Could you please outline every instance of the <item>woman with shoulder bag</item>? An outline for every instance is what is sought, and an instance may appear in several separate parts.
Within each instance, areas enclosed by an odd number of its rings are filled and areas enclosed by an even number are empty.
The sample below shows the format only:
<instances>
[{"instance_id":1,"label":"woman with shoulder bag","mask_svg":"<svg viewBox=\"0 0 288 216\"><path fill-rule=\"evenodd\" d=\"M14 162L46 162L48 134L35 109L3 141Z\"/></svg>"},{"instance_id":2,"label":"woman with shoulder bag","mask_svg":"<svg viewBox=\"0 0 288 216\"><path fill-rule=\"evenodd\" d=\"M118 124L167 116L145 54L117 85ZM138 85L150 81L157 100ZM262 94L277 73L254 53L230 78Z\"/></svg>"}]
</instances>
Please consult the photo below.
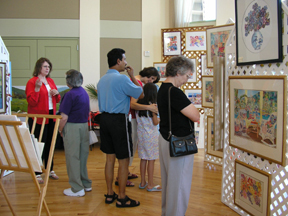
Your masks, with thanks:
<instances>
[{"instance_id":1,"label":"woman with shoulder bag","mask_svg":"<svg viewBox=\"0 0 288 216\"><path fill-rule=\"evenodd\" d=\"M169 115L171 115L171 131L174 136L183 137L190 135L194 130L194 122L200 120L200 115L198 109L192 104L184 93L179 87L187 82L193 71L193 64L191 60L182 56L176 56L178 57L173 57L167 62L165 75L167 78L162 84L158 92L157 101L160 118L159 152L160 165L161 169L162 197L162 216L184 216L188 206L192 179L194 156L193 154L177 157L170 157L169 141L171 136L170 133ZM168 94L170 88L170 108L169 105ZM169 114L169 107L171 111Z\"/></svg>"}]
</instances>

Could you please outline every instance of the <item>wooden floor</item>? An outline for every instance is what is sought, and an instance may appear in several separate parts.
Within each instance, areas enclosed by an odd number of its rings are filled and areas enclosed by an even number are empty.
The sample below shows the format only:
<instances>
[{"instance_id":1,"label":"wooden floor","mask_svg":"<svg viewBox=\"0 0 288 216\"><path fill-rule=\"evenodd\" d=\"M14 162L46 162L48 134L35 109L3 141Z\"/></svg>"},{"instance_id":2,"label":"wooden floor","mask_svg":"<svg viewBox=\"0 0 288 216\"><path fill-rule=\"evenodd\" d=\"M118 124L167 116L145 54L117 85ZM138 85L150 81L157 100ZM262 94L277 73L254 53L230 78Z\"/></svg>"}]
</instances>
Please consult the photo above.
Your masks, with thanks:
<instances>
[{"instance_id":1,"label":"wooden floor","mask_svg":"<svg viewBox=\"0 0 288 216\"><path fill-rule=\"evenodd\" d=\"M48 190L47 191L46 200L52 216L74 216L78 215L105 216L114 215L118 216L137 215L152 216L157 215L161 215L161 192L148 192L145 190L140 190L138 187L140 179L133 179L135 186L126 189L127 195L134 199L139 200L141 204L139 207L122 209L116 208L115 203L109 205L104 203L104 195L106 192L106 186L104 176L105 156L99 149L99 145L95 145L90 153L88 161L88 170L90 179L92 179L92 192L86 192L85 197L68 197L63 194L63 190L70 187L66 170L64 150L55 150L54 161L54 170L60 178L59 180L49 180ZM195 157L191 194L186 216L231 216L239 215L221 202L221 185L222 167L210 163L204 162L204 150L200 149L198 154ZM3 182L17 214L21 216L28 216L35 215L37 206L38 196L30 175L26 173L17 172L9 175L4 178ZM5 216L12 215L1 191L0 192L0 215ZM154 183L161 184L160 169L159 160L156 160L154 178ZM139 165L140 161L137 155L134 159L133 164L129 170L139 175ZM44 208L41 215L46 215ZM115 190L118 194L118 188L116 185Z\"/></svg>"}]
</instances>

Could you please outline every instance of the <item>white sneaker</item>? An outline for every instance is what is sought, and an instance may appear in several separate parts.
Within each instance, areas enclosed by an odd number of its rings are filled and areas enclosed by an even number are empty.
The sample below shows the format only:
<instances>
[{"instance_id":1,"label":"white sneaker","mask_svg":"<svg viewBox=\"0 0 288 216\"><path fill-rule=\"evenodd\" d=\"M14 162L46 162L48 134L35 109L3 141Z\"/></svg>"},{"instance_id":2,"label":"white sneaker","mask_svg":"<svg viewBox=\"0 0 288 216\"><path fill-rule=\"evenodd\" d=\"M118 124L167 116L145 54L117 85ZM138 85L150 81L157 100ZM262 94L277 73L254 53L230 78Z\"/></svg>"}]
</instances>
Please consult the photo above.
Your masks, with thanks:
<instances>
[{"instance_id":1,"label":"white sneaker","mask_svg":"<svg viewBox=\"0 0 288 216\"><path fill-rule=\"evenodd\" d=\"M89 192L92 191L92 187L88 188L84 188L85 192Z\"/></svg>"},{"instance_id":2,"label":"white sneaker","mask_svg":"<svg viewBox=\"0 0 288 216\"><path fill-rule=\"evenodd\" d=\"M67 196L71 196L80 197L85 195L85 193L84 189L81 190L75 193L71 190L71 188L67 189L66 189L62 192Z\"/></svg>"}]
</instances>

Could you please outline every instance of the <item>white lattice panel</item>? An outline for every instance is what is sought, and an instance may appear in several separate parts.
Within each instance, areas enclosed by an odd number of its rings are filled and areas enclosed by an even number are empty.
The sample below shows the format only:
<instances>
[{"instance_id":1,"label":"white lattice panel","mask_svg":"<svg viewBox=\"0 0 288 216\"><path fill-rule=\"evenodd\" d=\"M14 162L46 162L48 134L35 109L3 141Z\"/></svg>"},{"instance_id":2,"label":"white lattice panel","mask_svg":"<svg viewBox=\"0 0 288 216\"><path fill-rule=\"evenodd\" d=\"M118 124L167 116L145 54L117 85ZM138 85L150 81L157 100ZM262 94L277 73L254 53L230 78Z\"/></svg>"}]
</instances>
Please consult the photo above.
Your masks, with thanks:
<instances>
[{"instance_id":1,"label":"white lattice panel","mask_svg":"<svg viewBox=\"0 0 288 216\"><path fill-rule=\"evenodd\" d=\"M269 162L268 160L262 159L254 155L229 146L229 99L227 96L225 103L225 130L223 166L222 187L222 196L221 198L222 202L241 215L250 215L235 205L234 204L234 191L235 159L245 162L250 165L271 174L272 176L271 187L270 216L288 215L288 166L284 167L278 164ZM248 75L252 76L265 75L273 76L282 75L288 75L288 66L287 45L284 41L288 41L287 21L288 17L285 13L283 20L284 27L283 44L283 52L284 58L283 63L278 63L258 65L255 65L236 67L236 52L235 29L232 32L225 48L226 56L226 81L225 89L226 95L229 95L228 77L231 76ZM286 162L288 160L288 154L286 151ZM286 140L286 150L288 150L287 145L288 140ZM286 136L287 138L287 131Z\"/></svg>"}]
</instances>

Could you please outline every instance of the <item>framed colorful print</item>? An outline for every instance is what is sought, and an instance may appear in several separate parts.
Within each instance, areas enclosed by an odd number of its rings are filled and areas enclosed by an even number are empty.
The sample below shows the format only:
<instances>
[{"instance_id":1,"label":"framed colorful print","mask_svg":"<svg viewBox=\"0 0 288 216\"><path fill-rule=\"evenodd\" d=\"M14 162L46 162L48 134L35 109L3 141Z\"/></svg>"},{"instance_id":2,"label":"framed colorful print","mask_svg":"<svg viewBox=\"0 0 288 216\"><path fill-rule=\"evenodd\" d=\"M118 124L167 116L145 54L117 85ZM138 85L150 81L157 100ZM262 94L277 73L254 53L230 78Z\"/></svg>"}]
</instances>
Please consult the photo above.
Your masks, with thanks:
<instances>
[{"instance_id":1,"label":"framed colorful print","mask_svg":"<svg viewBox=\"0 0 288 216\"><path fill-rule=\"evenodd\" d=\"M202 107L213 108L213 77L211 76L202 76Z\"/></svg>"},{"instance_id":2,"label":"framed colorful print","mask_svg":"<svg viewBox=\"0 0 288 216\"><path fill-rule=\"evenodd\" d=\"M206 31L195 31L191 32L186 32L186 37L185 35L186 43L186 51L200 51L205 50L206 52Z\"/></svg>"},{"instance_id":3,"label":"framed colorful print","mask_svg":"<svg viewBox=\"0 0 288 216\"><path fill-rule=\"evenodd\" d=\"M282 49L282 34L281 1L277 0L263 1L265 0L235 0L236 28L236 61L237 65L246 65L279 62L283 62Z\"/></svg>"},{"instance_id":4,"label":"framed colorful print","mask_svg":"<svg viewBox=\"0 0 288 216\"><path fill-rule=\"evenodd\" d=\"M236 205L251 215L264 216L270 216L270 206L271 174L270 174L238 160L235 160L235 168L234 199L234 204Z\"/></svg>"},{"instance_id":5,"label":"framed colorful print","mask_svg":"<svg viewBox=\"0 0 288 216\"><path fill-rule=\"evenodd\" d=\"M185 89L185 93L188 98L191 102L196 108L201 108L202 102L202 96L201 89Z\"/></svg>"},{"instance_id":6,"label":"framed colorful print","mask_svg":"<svg viewBox=\"0 0 288 216\"><path fill-rule=\"evenodd\" d=\"M202 76L207 75L213 75L213 69L211 68L207 68L207 60L206 55L201 55L201 68Z\"/></svg>"},{"instance_id":7,"label":"framed colorful print","mask_svg":"<svg viewBox=\"0 0 288 216\"><path fill-rule=\"evenodd\" d=\"M214 117L210 116L207 116L207 152L208 154L223 158L223 150L215 150L215 141L214 136L215 138L214 121Z\"/></svg>"},{"instance_id":8,"label":"framed colorful print","mask_svg":"<svg viewBox=\"0 0 288 216\"><path fill-rule=\"evenodd\" d=\"M193 68L194 72L192 74L188 79L187 82L197 82L197 62L195 58L193 59L191 59L191 60L193 64Z\"/></svg>"},{"instance_id":9,"label":"framed colorful print","mask_svg":"<svg viewBox=\"0 0 288 216\"><path fill-rule=\"evenodd\" d=\"M181 32L164 32L163 35L163 46L164 56L176 55L180 55L181 53Z\"/></svg>"},{"instance_id":10,"label":"framed colorful print","mask_svg":"<svg viewBox=\"0 0 288 216\"><path fill-rule=\"evenodd\" d=\"M166 66L167 63L158 62L154 62L153 65L157 70L160 76L160 81L164 81L166 78L165 74Z\"/></svg>"},{"instance_id":11,"label":"framed colorful print","mask_svg":"<svg viewBox=\"0 0 288 216\"><path fill-rule=\"evenodd\" d=\"M230 126L229 139L230 145L234 147L282 165L285 166L286 140L286 114L287 110L286 106L287 96L286 76L229 76L229 100L230 114L229 118Z\"/></svg>"},{"instance_id":12,"label":"framed colorful print","mask_svg":"<svg viewBox=\"0 0 288 216\"><path fill-rule=\"evenodd\" d=\"M206 29L207 43L207 67L209 68L213 68L213 60L214 56L224 57L225 59L225 46L226 42L228 39L231 31L234 27L234 24L228 24L230 25L215 26L217 27L208 28Z\"/></svg>"},{"instance_id":13,"label":"framed colorful print","mask_svg":"<svg viewBox=\"0 0 288 216\"><path fill-rule=\"evenodd\" d=\"M6 78L5 80L6 76L6 64L1 62L0 63L0 113L5 113L6 111Z\"/></svg>"}]
</instances>

